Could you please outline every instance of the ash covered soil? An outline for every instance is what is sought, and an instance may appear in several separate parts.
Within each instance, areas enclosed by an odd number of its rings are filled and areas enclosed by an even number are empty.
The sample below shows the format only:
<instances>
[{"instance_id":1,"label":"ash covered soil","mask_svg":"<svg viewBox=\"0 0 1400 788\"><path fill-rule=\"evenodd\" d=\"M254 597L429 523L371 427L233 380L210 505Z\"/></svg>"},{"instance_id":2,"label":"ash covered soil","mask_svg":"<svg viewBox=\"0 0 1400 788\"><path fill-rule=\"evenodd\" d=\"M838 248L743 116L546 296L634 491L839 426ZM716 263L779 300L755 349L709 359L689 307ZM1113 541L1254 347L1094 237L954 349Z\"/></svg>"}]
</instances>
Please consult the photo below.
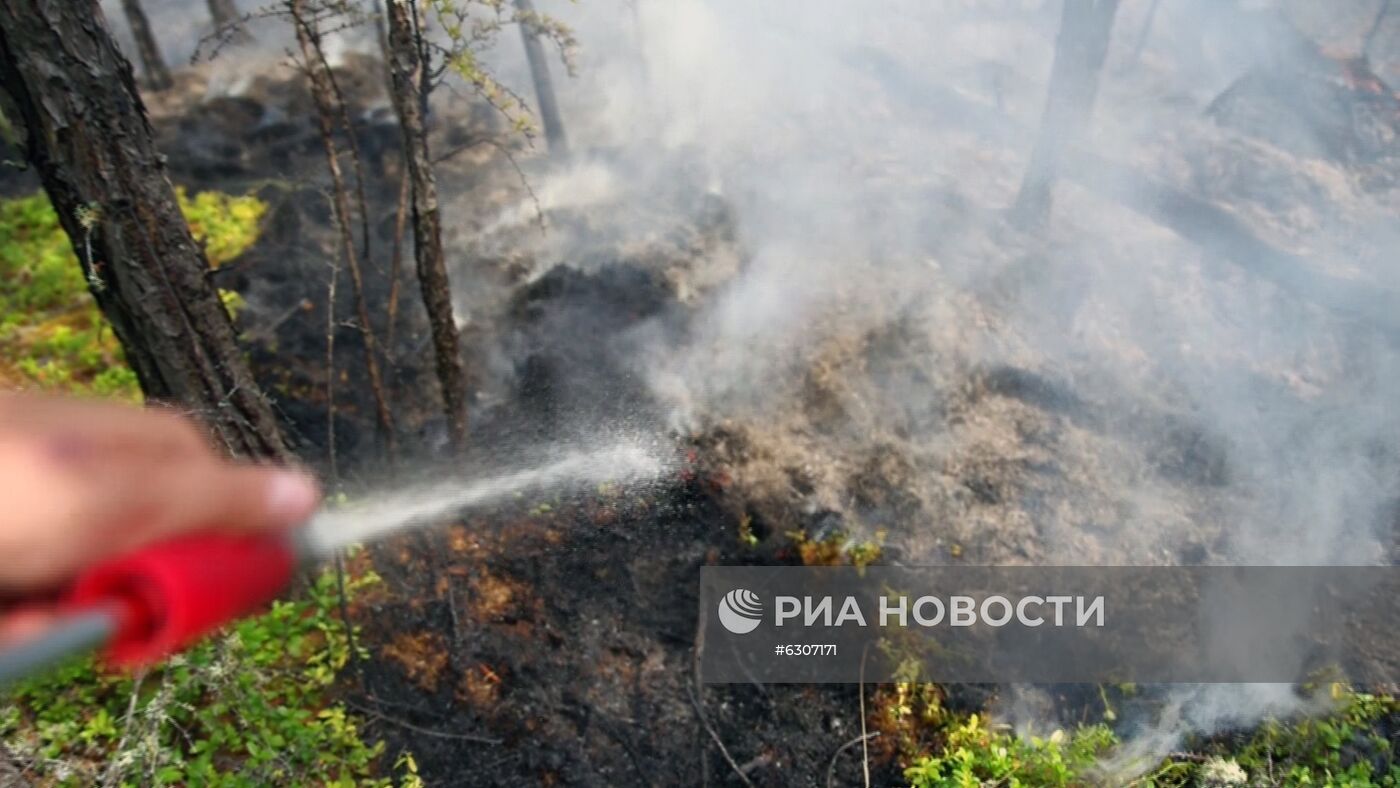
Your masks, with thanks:
<instances>
[{"instance_id":1,"label":"ash covered soil","mask_svg":"<svg viewBox=\"0 0 1400 788\"><path fill-rule=\"evenodd\" d=\"M351 562L385 577L350 609L369 657L345 672L340 695L395 752L410 749L432 785L731 783L735 768L757 785L856 784L860 769L861 695L858 686L695 686L698 568L707 563L845 563L861 548L897 564L1196 564L1247 556L1251 537L1231 529L1280 505L1209 389L1181 384L1180 364L1270 407L1304 451L1317 447L1294 412L1363 413L1375 408L1332 385L1374 375L1372 348L1395 341L1389 286L1362 273L1385 249L1357 242L1355 269L1311 261L1346 259L1317 244L1396 231L1396 96L1373 74L1356 79L1342 62L1322 59L1308 78L1320 102L1362 101L1357 128L1326 129L1326 139L1269 139L1267 113L1279 111L1277 78L1243 77L1204 112L1159 133L1148 154L1096 149L1123 176L1096 181L1068 174L1048 236L1026 236L998 218L1018 182L1022 155L1004 140L1025 120L975 96L942 95L965 105L943 141L954 152L916 185L929 236L865 262L777 326L750 337L713 316L767 308L743 299L756 265L729 199L687 179L684 155L665 189L629 187L628 155L606 150L555 164L501 129L491 112L454 96L436 103L433 134L472 398L470 470L509 464L548 443L574 444L606 435L654 435L677 460L664 478L637 488L535 496L369 548ZM336 248L321 152L303 87L284 70L247 68L231 87L227 67L183 70L180 87L150 102L174 181L192 190L255 191L271 206L255 249L213 275L248 301L238 320L253 361L304 456L326 468L330 429L325 414L327 283ZM369 303L399 306L377 314L405 456L385 470L344 271L336 303L336 453L347 489L400 480L445 462L429 338L407 244L394 266L400 160L374 60L348 55L337 74L358 125L373 249L365 266ZM874 783L897 783L903 755L934 743L928 732L884 727L893 687L864 687ZM1315 338L1308 352L1212 343L1210 330L1234 310L1271 323L1302 322ZM903 113L937 87L872 56L872 117ZM1398 468L1397 434L1348 431L1380 476ZM987 708L997 687L946 687L944 702L955 708ZM1145 312L1177 332L1170 348L1131 329ZM1083 690L1058 688L1064 720L1082 720ZM1392 500L1362 525L1394 534L1400 520ZM1101 282L1120 282L1130 266L1133 298L1107 298ZM867 177L905 166L872 154ZM1359 291L1376 310L1339 314ZM1187 232L1183 216L1208 219L1211 233ZM800 270L764 274L800 290ZM1236 285L1237 303L1215 301L1219 283ZM1341 223L1355 234L1314 232ZM1307 534L1283 533L1309 550Z\"/></svg>"}]
</instances>

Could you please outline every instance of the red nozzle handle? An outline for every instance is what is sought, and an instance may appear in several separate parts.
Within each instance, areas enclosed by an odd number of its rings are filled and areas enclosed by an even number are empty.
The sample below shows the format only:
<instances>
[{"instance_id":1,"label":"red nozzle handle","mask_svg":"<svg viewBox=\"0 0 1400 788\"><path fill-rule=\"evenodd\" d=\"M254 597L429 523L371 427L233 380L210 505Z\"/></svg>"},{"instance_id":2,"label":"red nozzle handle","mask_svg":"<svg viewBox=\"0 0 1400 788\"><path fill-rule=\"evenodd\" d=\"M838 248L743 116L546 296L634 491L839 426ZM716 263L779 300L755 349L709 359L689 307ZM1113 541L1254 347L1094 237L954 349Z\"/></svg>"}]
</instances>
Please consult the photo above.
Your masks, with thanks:
<instances>
[{"instance_id":1,"label":"red nozzle handle","mask_svg":"<svg viewBox=\"0 0 1400 788\"><path fill-rule=\"evenodd\" d=\"M84 571L70 591L69 603L81 608L115 604L120 610L116 630L104 654L112 664L128 666L151 663L183 648L223 624L253 612L277 596L288 585L298 562L291 538L285 534L231 535L203 534L166 541Z\"/></svg>"}]
</instances>

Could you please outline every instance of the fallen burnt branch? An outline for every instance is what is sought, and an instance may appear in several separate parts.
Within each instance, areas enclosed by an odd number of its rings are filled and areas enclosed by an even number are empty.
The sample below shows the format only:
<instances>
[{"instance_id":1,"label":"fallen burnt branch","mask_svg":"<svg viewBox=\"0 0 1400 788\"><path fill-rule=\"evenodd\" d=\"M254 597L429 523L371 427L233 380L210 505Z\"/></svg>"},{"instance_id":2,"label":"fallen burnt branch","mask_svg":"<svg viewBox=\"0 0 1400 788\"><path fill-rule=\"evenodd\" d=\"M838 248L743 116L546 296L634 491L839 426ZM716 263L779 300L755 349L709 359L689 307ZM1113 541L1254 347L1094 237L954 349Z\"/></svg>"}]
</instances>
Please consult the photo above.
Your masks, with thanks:
<instances>
[{"instance_id":1,"label":"fallen burnt branch","mask_svg":"<svg viewBox=\"0 0 1400 788\"><path fill-rule=\"evenodd\" d=\"M388 715L377 709L358 703L351 699L343 699L344 704L356 710L367 715L374 721L378 721L393 725L418 734L444 739L494 745L502 744L503 740L477 734L459 733L437 730L419 726L402 719Z\"/></svg>"},{"instance_id":2,"label":"fallen burnt branch","mask_svg":"<svg viewBox=\"0 0 1400 788\"><path fill-rule=\"evenodd\" d=\"M734 773L744 785L752 787L752 783L749 779L745 770L737 763L705 714L702 704L693 685L688 685L690 700L700 723L720 752L722 756L732 769Z\"/></svg>"},{"instance_id":3,"label":"fallen burnt branch","mask_svg":"<svg viewBox=\"0 0 1400 788\"><path fill-rule=\"evenodd\" d=\"M834 785L835 769L841 755L848 750L858 744L864 744L880 736L880 732L865 733L855 738L854 738L840 746L833 755L826 776L826 785L830 787Z\"/></svg>"}]
</instances>

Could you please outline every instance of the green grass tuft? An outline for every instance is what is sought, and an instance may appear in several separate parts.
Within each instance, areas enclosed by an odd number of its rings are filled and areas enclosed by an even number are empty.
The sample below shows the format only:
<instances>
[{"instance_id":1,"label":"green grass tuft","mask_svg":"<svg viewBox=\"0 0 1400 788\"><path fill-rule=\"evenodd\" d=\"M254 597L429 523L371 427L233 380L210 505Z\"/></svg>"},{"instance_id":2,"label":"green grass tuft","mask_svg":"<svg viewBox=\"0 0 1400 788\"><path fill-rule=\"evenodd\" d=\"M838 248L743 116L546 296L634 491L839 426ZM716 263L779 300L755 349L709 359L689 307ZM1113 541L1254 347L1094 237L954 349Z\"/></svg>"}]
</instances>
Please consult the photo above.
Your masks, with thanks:
<instances>
[{"instance_id":1,"label":"green grass tuft","mask_svg":"<svg viewBox=\"0 0 1400 788\"><path fill-rule=\"evenodd\" d=\"M1010 788L1063 788L1088 784L1086 776L1095 763L1116 744L1116 737L1106 725L1085 726L1072 733L1057 731L1047 737L1021 738L1008 731L995 730L980 715L972 715L947 727L942 752L922 757L906 770L905 776L915 788L979 788L990 784Z\"/></svg>"}]
</instances>

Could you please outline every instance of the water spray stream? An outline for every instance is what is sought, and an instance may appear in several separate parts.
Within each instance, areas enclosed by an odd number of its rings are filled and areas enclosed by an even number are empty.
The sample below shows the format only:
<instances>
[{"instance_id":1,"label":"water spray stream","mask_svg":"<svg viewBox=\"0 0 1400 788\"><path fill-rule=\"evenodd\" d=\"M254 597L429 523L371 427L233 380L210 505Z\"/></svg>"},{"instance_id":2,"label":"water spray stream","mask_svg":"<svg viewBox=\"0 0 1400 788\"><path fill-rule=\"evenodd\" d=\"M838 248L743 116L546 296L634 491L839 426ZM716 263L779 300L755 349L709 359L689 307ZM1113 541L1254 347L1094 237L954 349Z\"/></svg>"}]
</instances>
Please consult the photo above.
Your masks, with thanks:
<instances>
[{"instance_id":1,"label":"water spray stream","mask_svg":"<svg viewBox=\"0 0 1400 788\"><path fill-rule=\"evenodd\" d=\"M464 484L459 480L451 480L374 497L363 504L320 513L305 528L304 543L312 554L325 555L341 547L381 537L409 527L428 525L460 510L491 503L527 490L557 489L607 481L630 482L654 478L664 470L666 464L655 452L637 443L620 443L599 449L573 451L550 463L517 470Z\"/></svg>"}]
</instances>

